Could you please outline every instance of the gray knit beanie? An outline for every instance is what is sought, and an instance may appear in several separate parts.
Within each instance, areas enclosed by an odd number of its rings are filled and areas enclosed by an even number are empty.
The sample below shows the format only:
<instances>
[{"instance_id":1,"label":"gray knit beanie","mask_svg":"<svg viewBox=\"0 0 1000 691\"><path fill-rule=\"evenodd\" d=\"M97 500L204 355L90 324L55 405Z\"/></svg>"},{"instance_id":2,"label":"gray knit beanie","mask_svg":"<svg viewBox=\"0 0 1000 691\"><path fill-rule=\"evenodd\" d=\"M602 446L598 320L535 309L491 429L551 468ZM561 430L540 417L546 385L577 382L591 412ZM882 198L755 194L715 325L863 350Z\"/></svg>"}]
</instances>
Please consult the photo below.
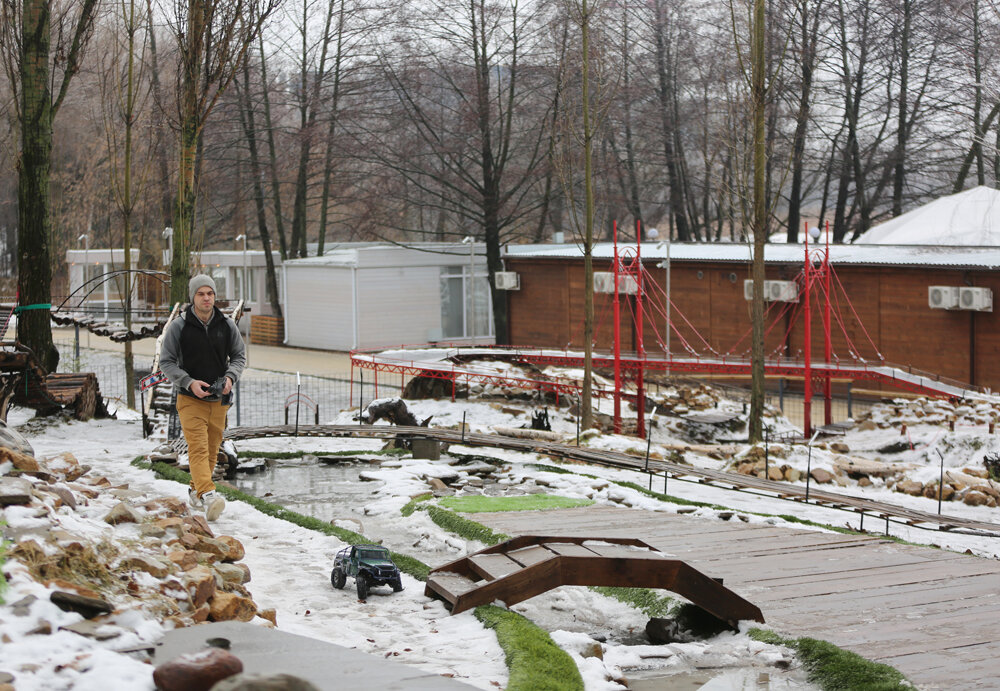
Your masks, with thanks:
<instances>
[{"instance_id":1,"label":"gray knit beanie","mask_svg":"<svg viewBox=\"0 0 1000 691\"><path fill-rule=\"evenodd\" d=\"M195 294L200 287L208 286L216 293L216 285L214 281L210 276L203 274L198 274L190 279L189 284L189 297L193 300Z\"/></svg>"}]
</instances>

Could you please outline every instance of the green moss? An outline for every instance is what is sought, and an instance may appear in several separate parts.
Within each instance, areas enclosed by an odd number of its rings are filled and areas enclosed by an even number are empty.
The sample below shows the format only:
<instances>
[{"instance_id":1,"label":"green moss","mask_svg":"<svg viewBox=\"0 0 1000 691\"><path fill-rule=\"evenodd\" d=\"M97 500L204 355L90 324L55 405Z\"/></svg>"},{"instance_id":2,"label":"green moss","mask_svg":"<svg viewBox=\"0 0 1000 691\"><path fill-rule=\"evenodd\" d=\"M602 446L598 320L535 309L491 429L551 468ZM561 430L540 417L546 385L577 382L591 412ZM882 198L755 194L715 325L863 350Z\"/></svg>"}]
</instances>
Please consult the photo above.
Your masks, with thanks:
<instances>
[{"instance_id":1,"label":"green moss","mask_svg":"<svg viewBox=\"0 0 1000 691\"><path fill-rule=\"evenodd\" d=\"M774 645L783 645L796 651L808 674L808 680L825 691L852 691L858 689L869 691L901 691L914 688L899 671L889 666L868 660L855 653L844 650L830 643L810 638L786 638L772 631L753 628L748 633L755 640Z\"/></svg>"},{"instance_id":2,"label":"green moss","mask_svg":"<svg viewBox=\"0 0 1000 691\"><path fill-rule=\"evenodd\" d=\"M555 644L546 632L521 615L493 605L476 607L473 614L487 627L495 630L499 644L504 651L510 678L506 687L508 691L581 691L584 687L581 675L572 658Z\"/></svg>"},{"instance_id":3,"label":"green moss","mask_svg":"<svg viewBox=\"0 0 1000 691\"><path fill-rule=\"evenodd\" d=\"M472 521L444 508L434 505L430 505L426 508L433 522L444 529L468 540L476 540L488 545L493 545L510 538L507 534L496 533L489 528L479 523Z\"/></svg>"},{"instance_id":4,"label":"green moss","mask_svg":"<svg viewBox=\"0 0 1000 691\"><path fill-rule=\"evenodd\" d=\"M671 597L659 594L653 590L645 588L634 588L599 586L592 586L591 590L605 596L610 597L638 609L651 618L656 617L663 617L669 614L675 602Z\"/></svg>"},{"instance_id":5,"label":"green moss","mask_svg":"<svg viewBox=\"0 0 1000 691\"><path fill-rule=\"evenodd\" d=\"M537 494L530 495L506 496L489 496L475 495L446 497L440 500L440 505L457 512L468 513L541 510L587 506L594 504L594 500L572 498L555 495Z\"/></svg>"},{"instance_id":6,"label":"green moss","mask_svg":"<svg viewBox=\"0 0 1000 691\"><path fill-rule=\"evenodd\" d=\"M230 501L241 501L252 506L262 513L293 523L301 527L333 536L349 544L372 543L376 541L358 533L331 524L314 517L303 515L283 507L237 490L219 485L216 490ZM133 461L133 465L154 470L158 476L188 485L191 479L188 473L173 466L162 463L151 463L138 459ZM429 571L429 566L410 556L390 551L393 560L400 570L424 582Z\"/></svg>"},{"instance_id":7,"label":"green moss","mask_svg":"<svg viewBox=\"0 0 1000 691\"><path fill-rule=\"evenodd\" d=\"M417 496L412 499L400 509L401 514L405 517L411 516L420 503L427 501L433 498L433 492L428 492Z\"/></svg>"}]
</instances>

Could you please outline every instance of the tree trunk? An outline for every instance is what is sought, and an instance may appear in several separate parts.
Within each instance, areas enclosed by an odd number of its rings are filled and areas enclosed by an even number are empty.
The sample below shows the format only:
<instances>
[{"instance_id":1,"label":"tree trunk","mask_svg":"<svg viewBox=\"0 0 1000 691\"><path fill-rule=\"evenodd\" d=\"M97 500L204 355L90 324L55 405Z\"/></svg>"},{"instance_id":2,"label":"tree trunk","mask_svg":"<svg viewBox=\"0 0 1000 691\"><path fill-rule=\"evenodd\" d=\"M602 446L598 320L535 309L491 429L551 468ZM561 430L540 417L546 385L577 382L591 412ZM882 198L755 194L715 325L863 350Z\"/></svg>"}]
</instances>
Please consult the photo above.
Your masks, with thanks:
<instances>
[{"instance_id":1,"label":"tree trunk","mask_svg":"<svg viewBox=\"0 0 1000 691\"><path fill-rule=\"evenodd\" d=\"M912 0L902 0L902 6L904 14L901 42L900 91L898 101L897 126L897 140L894 156L892 216L896 217L902 214L902 200L905 181L905 164L908 133L907 121L908 109L908 85L909 45L911 26ZM976 109L977 120L979 115L979 104L977 100Z\"/></svg>"},{"instance_id":2,"label":"tree trunk","mask_svg":"<svg viewBox=\"0 0 1000 691\"><path fill-rule=\"evenodd\" d=\"M671 93L673 87L672 70L668 70L669 59L665 31L666 20L663 15L663 0L655 0L655 21L654 25L656 49L657 91L661 119L660 121L669 190L669 206L676 229L677 241L686 242L692 240L686 211L675 143L675 131L676 123L672 116L674 105Z\"/></svg>"},{"instance_id":3,"label":"tree trunk","mask_svg":"<svg viewBox=\"0 0 1000 691\"><path fill-rule=\"evenodd\" d=\"M55 371L60 356L52 341L50 319L51 281L50 244L51 224L49 192L53 110L49 84L50 14L49 0L25 0L22 13L21 96L21 153L18 172L18 304L22 311L18 315L18 339L34 351L39 360L48 371Z\"/></svg>"},{"instance_id":4,"label":"tree trunk","mask_svg":"<svg viewBox=\"0 0 1000 691\"><path fill-rule=\"evenodd\" d=\"M584 255L585 284L584 289L584 376L581 406L581 427L585 430L590 429L593 424L592 400L594 315L593 280L593 265L592 256L594 236L594 200L592 158L593 134L590 116L589 71L589 23L590 17L587 0L582 0L582 108L584 155L585 216Z\"/></svg>"},{"instance_id":5,"label":"tree trunk","mask_svg":"<svg viewBox=\"0 0 1000 691\"><path fill-rule=\"evenodd\" d=\"M279 179L277 171L277 159L273 125L271 115L269 92L269 87L267 79L266 60L262 37L259 43L261 64L262 96L264 107L264 121L269 153L269 169L271 181L276 231L279 241L279 249L282 260L287 260L289 256L284 227L284 220L281 205L281 199Z\"/></svg>"},{"instance_id":6,"label":"tree trunk","mask_svg":"<svg viewBox=\"0 0 1000 691\"><path fill-rule=\"evenodd\" d=\"M767 236L767 211L765 180L767 163L765 133L765 111L766 101L765 78L765 0L754 0L753 21L751 31L751 97L753 125L753 194L752 209L753 255L752 274L753 282L751 367L752 383L750 417L748 423L749 440L752 444L763 439L762 419L765 402L764 297L763 292L765 273L764 252Z\"/></svg>"},{"instance_id":7,"label":"tree trunk","mask_svg":"<svg viewBox=\"0 0 1000 691\"><path fill-rule=\"evenodd\" d=\"M266 293L274 316L282 317L282 311L278 296L275 265L273 260L271 240L267 224L263 187L261 182L262 174L257 146L257 135L252 100L250 96L249 65L244 61L243 69L244 87L241 91L240 108L241 122L248 145L258 232L266 264Z\"/></svg>"}]
</instances>

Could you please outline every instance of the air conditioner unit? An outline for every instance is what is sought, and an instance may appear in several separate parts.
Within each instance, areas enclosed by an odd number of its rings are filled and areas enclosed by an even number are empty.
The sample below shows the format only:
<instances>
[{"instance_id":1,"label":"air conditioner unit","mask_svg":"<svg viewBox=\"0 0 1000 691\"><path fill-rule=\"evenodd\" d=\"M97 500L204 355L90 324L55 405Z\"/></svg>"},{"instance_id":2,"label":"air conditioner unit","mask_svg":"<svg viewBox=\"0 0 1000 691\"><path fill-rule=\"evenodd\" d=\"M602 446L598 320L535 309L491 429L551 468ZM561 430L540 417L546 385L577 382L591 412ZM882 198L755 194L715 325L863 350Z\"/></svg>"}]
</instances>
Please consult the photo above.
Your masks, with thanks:
<instances>
[{"instance_id":1,"label":"air conditioner unit","mask_svg":"<svg viewBox=\"0 0 1000 691\"><path fill-rule=\"evenodd\" d=\"M793 281L765 281L765 299L769 301L780 302L793 302L797 303L799 300L797 284Z\"/></svg>"},{"instance_id":2,"label":"air conditioner unit","mask_svg":"<svg viewBox=\"0 0 1000 691\"><path fill-rule=\"evenodd\" d=\"M928 286L928 303L930 308L935 309L945 309L950 310L959 308L959 292L960 290L958 286Z\"/></svg>"},{"instance_id":3,"label":"air conditioner unit","mask_svg":"<svg viewBox=\"0 0 1000 691\"><path fill-rule=\"evenodd\" d=\"M496 290L519 290L520 288L519 274L515 272L498 272L494 273Z\"/></svg>"},{"instance_id":4,"label":"air conditioner unit","mask_svg":"<svg viewBox=\"0 0 1000 691\"><path fill-rule=\"evenodd\" d=\"M614 293L615 287L614 283L615 277L612 272L596 272L593 274L594 282L594 293ZM636 279L631 276L619 275L619 294L636 294L638 288Z\"/></svg>"},{"instance_id":5,"label":"air conditioner unit","mask_svg":"<svg viewBox=\"0 0 1000 691\"><path fill-rule=\"evenodd\" d=\"M992 290L988 288L970 287L959 287L959 307L964 310L985 311L992 312L993 304Z\"/></svg>"},{"instance_id":6,"label":"air conditioner unit","mask_svg":"<svg viewBox=\"0 0 1000 691\"><path fill-rule=\"evenodd\" d=\"M793 281L784 281L766 280L763 287L764 291L764 300L778 302L797 302L799 301L797 284ZM753 299L753 280L744 280L744 298L749 301Z\"/></svg>"}]
</instances>

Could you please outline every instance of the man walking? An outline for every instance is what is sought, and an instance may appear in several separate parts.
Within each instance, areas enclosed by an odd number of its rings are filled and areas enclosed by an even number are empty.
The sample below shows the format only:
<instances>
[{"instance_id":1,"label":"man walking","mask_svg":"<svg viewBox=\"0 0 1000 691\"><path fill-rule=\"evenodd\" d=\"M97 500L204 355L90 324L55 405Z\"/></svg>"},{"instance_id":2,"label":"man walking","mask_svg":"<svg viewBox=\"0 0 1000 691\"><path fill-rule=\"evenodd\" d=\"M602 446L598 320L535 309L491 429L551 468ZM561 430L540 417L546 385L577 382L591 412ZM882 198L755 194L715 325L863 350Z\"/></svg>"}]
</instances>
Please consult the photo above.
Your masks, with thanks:
<instances>
[{"instance_id":1,"label":"man walking","mask_svg":"<svg viewBox=\"0 0 1000 691\"><path fill-rule=\"evenodd\" d=\"M215 307L215 283L211 277L200 273L189 281L190 306L171 323L164 334L160 362L161 369L178 391L176 407L188 448L191 482L188 501L193 508L204 510L207 520L215 521L225 508L225 500L217 492L212 477L226 424L226 416L231 400L230 393L246 364L245 347L235 322Z\"/></svg>"}]
</instances>

